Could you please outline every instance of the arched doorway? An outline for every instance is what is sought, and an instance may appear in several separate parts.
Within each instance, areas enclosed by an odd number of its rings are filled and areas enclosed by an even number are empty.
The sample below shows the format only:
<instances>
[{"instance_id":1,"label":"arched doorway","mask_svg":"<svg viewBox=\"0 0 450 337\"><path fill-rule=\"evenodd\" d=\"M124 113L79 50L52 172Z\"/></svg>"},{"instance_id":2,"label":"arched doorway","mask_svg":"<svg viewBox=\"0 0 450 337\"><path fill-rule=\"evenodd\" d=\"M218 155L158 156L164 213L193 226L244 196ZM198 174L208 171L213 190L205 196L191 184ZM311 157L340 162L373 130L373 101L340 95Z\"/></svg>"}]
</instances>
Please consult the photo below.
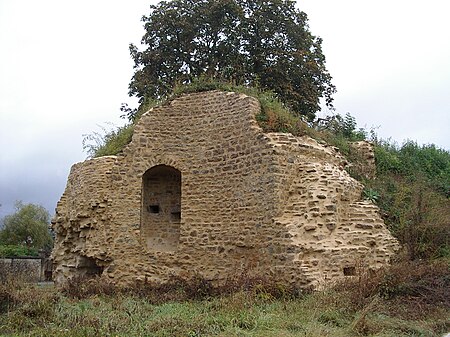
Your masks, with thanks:
<instances>
[{"instance_id":1,"label":"arched doorway","mask_svg":"<svg viewBox=\"0 0 450 337\"><path fill-rule=\"evenodd\" d=\"M173 167L162 165L158 165L147 170L143 176L143 181L141 217L141 231L149 249L157 251L173 251L177 249L179 239L181 216L181 172Z\"/></svg>"}]
</instances>

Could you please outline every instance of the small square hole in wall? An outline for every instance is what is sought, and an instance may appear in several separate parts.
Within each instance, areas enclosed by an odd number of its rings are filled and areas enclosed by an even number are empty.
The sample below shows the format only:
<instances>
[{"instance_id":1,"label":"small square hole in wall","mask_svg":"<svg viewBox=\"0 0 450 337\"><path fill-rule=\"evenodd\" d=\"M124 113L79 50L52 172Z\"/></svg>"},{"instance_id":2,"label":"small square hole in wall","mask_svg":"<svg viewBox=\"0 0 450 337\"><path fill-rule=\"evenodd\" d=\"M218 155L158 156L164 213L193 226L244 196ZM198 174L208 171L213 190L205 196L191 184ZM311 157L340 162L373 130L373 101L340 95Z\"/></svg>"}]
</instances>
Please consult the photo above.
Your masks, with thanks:
<instances>
[{"instance_id":1,"label":"small square hole in wall","mask_svg":"<svg viewBox=\"0 0 450 337\"><path fill-rule=\"evenodd\" d=\"M354 267L345 267L344 266L343 271L344 276L355 276L356 274L356 268Z\"/></svg>"},{"instance_id":2,"label":"small square hole in wall","mask_svg":"<svg viewBox=\"0 0 450 337\"><path fill-rule=\"evenodd\" d=\"M171 215L173 220L177 221L181 220L181 212L172 212Z\"/></svg>"},{"instance_id":3,"label":"small square hole in wall","mask_svg":"<svg viewBox=\"0 0 450 337\"><path fill-rule=\"evenodd\" d=\"M151 213L156 214L160 213L160 209L159 205L149 205L148 208L148 212Z\"/></svg>"}]
</instances>

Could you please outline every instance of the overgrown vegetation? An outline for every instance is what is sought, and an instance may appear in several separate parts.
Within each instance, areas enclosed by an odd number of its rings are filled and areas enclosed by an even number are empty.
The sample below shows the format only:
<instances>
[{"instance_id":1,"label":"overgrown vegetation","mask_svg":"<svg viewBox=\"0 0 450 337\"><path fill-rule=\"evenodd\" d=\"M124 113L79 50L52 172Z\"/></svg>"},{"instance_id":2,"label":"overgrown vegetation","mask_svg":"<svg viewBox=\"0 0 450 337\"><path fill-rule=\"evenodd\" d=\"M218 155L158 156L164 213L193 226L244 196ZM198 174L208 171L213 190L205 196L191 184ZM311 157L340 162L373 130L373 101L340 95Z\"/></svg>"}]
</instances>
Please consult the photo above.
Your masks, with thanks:
<instances>
[{"instance_id":1,"label":"overgrown vegetation","mask_svg":"<svg viewBox=\"0 0 450 337\"><path fill-rule=\"evenodd\" d=\"M173 93L170 98L170 101L184 94L188 94L198 92L203 92L213 90L217 90L240 93L256 98L260 102L261 108L261 112L256 117L257 122L265 132L278 132L291 133L298 136L304 135L310 130L305 120L300 117L293 114L278 97L276 93L266 90L262 90L258 88L239 85L235 85L230 83L217 80L212 80L206 77L201 77L193 79L191 83L183 85L178 85L174 88Z\"/></svg>"},{"instance_id":2,"label":"overgrown vegetation","mask_svg":"<svg viewBox=\"0 0 450 337\"><path fill-rule=\"evenodd\" d=\"M160 105L164 105L180 96L184 94L214 90L242 93L258 99L261 105L261 113L256 116L258 123L265 132L280 132L291 133L295 135L300 136L307 134L313 136L318 136L313 128L309 127L307 122L298 116L294 116L290 110L279 100L277 94L266 90L264 91L257 88L231 84L231 83L218 80L213 80L206 77L200 77L193 79L191 83L183 85L178 85L174 87L171 95L161 100L148 100L141 104L138 109L131 109L124 103L121 108L122 117L129 120L124 126L110 129L102 128L102 132L95 132L84 136L83 143L83 148L91 158L109 155L115 155L121 152L126 145L131 142L134 126L142 115L151 108Z\"/></svg>"},{"instance_id":3,"label":"overgrown vegetation","mask_svg":"<svg viewBox=\"0 0 450 337\"><path fill-rule=\"evenodd\" d=\"M296 115L280 100L275 92L242 85L236 85L226 81L216 80L201 75L187 84L179 84L174 87L170 95L160 100L146 100L136 109L130 109L126 103L121 106L122 117L128 121L124 126L110 129L102 128L102 132L94 132L83 137L83 149L88 153L89 157L99 157L109 155L115 155L121 152L126 145L131 142L134 126L139 120L143 113L156 106L166 104L184 94L217 90L240 93L256 98L260 102L261 112L255 118L264 132L275 132L290 133L296 136L308 135L318 140L326 142L339 148L344 155L351 156L355 154L348 142L362 140L368 138L368 133L362 129L356 129L356 119L347 113L344 117L337 114L312 122L301 116Z\"/></svg>"},{"instance_id":4,"label":"overgrown vegetation","mask_svg":"<svg viewBox=\"0 0 450 337\"><path fill-rule=\"evenodd\" d=\"M95 131L88 135L84 135L83 142L83 149L91 158L112 155L116 155L122 151L125 146L131 142L134 128L134 123L130 122L123 126L115 128L114 127L109 130L103 127L102 128L103 133Z\"/></svg>"},{"instance_id":5,"label":"overgrown vegetation","mask_svg":"<svg viewBox=\"0 0 450 337\"><path fill-rule=\"evenodd\" d=\"M24 245L0 245L0 258L3 257L11 257L32 256L38 256L38 251L36 248L28 247Z\"/></svg>"},{"instance_id":6,"label":"overgrown vegetation","mask_svg":"<svg viewBox=\"0 0 450 337\"><path fill-rule=\"evenodd\" d=\"M0 334L27 336L53 335L60 336L299 336L435 336L450 331L448 265L441 263L430 264L406 261L376 273L360 270L357 275L327 291L311 293L280 286L272 280L246 275L239 275L218 288L201 277L185 280L181 278L174 279L172 283L160 286L142 282L125 288L118 288L102 279L77 279L60 291L52 287L39 287L14 279L3 280L0 284Z\"/></svg>"},{"instance_id":7,"label":"overgrown vegetation","mask_svg":"<svg viewBox=\"0 0 450 337\"><path fill-rule=\"evenodd\" d=\"M118 127L111 125L109 129L105 127L101 127L101 132L95 131L89 134L83 135L83 139L82 143L83 149L87 153L89 158L95 158L99 157L119 154L124 148L127 145L131 142L135 126L142 114L146 112L153 107L164 103L165 101L148 100L140 104L139 109L131 109L127 104L123 103L120 109L122 113L120 117L127 120L125 125Z\"/></svg>"},{"instance_id":8,"label":"overgrown vegetation","mask_svg":"<svg viewBox=\"0 0 450 337\"><path fill-rule=\"evenodd\" d=\"M419 145L415 142L409 141L400 146L388 141L376 141L375 146L375 152L377 175L374 180L365 181L366 185L379 195L377 202L383 212L383 216L388 226L392 232L405 246L411 259L437 258L442 257L450 258L450 152L438 148L433 145Z\"/></svg>"}]
</instances>

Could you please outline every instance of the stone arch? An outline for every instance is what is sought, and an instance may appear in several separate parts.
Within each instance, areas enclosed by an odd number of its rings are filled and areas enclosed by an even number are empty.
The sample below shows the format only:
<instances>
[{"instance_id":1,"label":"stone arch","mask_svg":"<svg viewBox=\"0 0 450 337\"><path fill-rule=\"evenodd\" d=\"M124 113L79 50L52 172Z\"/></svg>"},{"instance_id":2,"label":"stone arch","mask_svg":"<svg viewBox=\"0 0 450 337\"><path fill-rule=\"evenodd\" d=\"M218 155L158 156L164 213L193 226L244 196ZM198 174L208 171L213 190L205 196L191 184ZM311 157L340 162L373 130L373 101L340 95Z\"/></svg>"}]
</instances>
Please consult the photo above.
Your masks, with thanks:
<instances>
[{"instance_id":1,"label":"stone arch","mask_svg":"<svg viewBox=\"0 0 450 337\"><path fill-rule=\"evenodd\" d=\"M156 165L146 171L142 177L141 227L141 232L148 249L155 251L173 251L177 250L180 234L181 212L181 172L172 166L162 165Z\"/></svg>"}]
</instances>

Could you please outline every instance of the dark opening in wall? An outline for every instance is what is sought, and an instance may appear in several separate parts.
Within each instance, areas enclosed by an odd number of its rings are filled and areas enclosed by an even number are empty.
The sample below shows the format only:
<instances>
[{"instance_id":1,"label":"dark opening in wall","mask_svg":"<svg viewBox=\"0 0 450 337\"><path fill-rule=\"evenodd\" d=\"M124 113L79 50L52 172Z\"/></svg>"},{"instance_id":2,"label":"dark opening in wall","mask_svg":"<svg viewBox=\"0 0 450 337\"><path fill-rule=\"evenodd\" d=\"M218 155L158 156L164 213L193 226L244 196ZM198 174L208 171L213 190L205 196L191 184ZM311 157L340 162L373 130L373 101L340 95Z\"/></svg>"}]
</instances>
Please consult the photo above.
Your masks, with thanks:
<instances>
[{"instance_id":1,"label":"dark opening in wall","mask_svg":"<svg viewBox=\"0 0 450 337\"><path fill-rule=\"evenodd\" d=\"M345 267L344 266L343 271L344 276L355 276L356 274L356 268L354 267Z\"/></svg>"},{"instance_id":2,"label":"dark opening in wall","mask_svg":"<svg viewBox=\"0 0 450 337\"><path fill-rule=\"evenodd\" d=\"M177 212L173 212L171 213L172 217L172 220L179 221L181 220L181 212L179 211Z\"/></svg>"},{"instance_id":3,"label":"dark opening in wall","mask_svg":"<svg viewBox=\"0 0 450 337\"><path fill-rule=\"evenodd\" d=\"M97 260L93 258L84 256L79 256L77 260L77 269L83 273L81 274L93 276L94 275L102 275L104 268L104 266L102 266L98 265Z\"/></svg>"},{"instance_id":4,"label":"dark opening in wall","mask_svg":"<svg viewBox=\"0 0 450 337\"><path fill-rule=\"evenodd\" d=\"M175 251L178 245L181 219L181 172L173 167L162 165L151 167L143 176L142 191L141 232L145 239L148 248L157 251Z\"/></svg>"},{"instance_id":5,"label":"dark opening in wall","mask_svg":"<svg viewBox=\"0 0 450 337\"><path fill-rule=\"evenodd\" d=\"M149 205L148 207L148 211L149 213L158 214L160 211L159 205Z\"/></svg>"}]
</instances>

